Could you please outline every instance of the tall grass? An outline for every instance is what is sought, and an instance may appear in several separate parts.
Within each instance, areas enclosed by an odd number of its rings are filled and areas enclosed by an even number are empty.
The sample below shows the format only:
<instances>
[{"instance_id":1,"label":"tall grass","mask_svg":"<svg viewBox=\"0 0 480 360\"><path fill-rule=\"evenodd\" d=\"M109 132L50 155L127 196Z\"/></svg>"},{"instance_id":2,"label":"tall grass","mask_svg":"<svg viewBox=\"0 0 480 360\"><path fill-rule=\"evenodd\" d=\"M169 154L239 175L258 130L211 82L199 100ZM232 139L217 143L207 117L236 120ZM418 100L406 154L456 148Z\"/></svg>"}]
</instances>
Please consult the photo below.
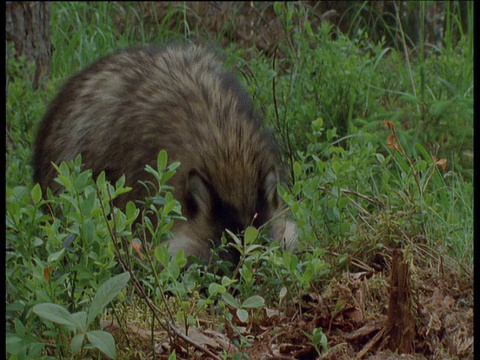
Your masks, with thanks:
<instances>
[{"instance_id":1,"label":"tall grass","mask_svg":"<svg viewBox=\"0 0 480 360\"><path fill-rule=\"evenodd\" d=\"M52 42L55 49L51 65L52 77L63 77L70 74L101 56L120 48L153 43L162 44L167 41L184 38L188 33L188 25L183 20L187 5L172 5L167 15L159 19L153 3L116 2L53 2L51 6ZM171 22L177 24L172 29L166 26Z\"/></svg>"}]
</instances>

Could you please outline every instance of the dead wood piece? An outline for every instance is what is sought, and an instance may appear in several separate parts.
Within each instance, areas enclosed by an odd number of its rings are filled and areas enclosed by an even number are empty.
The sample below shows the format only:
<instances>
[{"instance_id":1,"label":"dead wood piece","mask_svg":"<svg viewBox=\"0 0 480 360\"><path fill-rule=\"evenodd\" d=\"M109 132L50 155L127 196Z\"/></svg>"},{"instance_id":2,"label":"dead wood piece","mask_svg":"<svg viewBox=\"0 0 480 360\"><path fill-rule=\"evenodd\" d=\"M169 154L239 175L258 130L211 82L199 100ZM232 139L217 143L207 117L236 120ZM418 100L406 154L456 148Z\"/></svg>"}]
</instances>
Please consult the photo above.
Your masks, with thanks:
<instances>
[{"instance_id":1,"label":"dead wood piece","mask_svg":"<svg viewBox=\"0 0 480 360\"><path fill-rule=\"evenodd\" d=\"M345 340L350 341L358 341L364 338L368 338L371 334L380 330L383 328L385 321L384 319L380 319L382 320L370 322L366 324L360 328L350 333L344 334L344 336Z\"/></svg>"}]
</instances>

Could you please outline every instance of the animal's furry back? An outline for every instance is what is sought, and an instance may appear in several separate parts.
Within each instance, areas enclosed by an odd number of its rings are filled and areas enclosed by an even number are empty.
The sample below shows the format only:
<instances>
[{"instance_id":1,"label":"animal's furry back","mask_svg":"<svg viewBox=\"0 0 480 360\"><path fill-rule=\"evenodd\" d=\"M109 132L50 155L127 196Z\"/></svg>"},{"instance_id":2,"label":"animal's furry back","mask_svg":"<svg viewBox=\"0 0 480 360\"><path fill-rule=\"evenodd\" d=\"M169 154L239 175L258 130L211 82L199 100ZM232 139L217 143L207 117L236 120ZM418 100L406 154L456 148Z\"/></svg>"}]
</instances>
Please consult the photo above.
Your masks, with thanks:
<instances>
[{"instance_id":1,"label":"animal's furry back","mask_svg":"<svg viewBox=\"0 0 480 360\"><path fill-rule=\"evenodd\" d=\"M224 68L222 63L212 49L190 45L186 46L172 46L162 49L146 48L128 49L100 59L69 79L51 103L40 126L34 154L34 180L40 183L44 191L49 187L56 193L60 186L52 180L56 175L51 164L74 159L80 153L86 168L91 168L96 176L104 169L108 179L114 181L125 174L127 185L133 186L133 190L118 200L117 205L122 207L130 200L143 199L146 195L144 188L136 182L148 179L145 164L154 166L159 150L167 150L170 161L178 161L182 164L170 182L176 188L175 193L190 223L189 228L179 224L174 230L189 243L197 241L204 246L212 240L217 243L219 234L226 227L237 231L251 223L256 213L258 225L270 219L281 207L275 187L281 177L280 158L273 138L269 132L264 130L249 97L236 78Z\"/></svg>"}]
</instances>

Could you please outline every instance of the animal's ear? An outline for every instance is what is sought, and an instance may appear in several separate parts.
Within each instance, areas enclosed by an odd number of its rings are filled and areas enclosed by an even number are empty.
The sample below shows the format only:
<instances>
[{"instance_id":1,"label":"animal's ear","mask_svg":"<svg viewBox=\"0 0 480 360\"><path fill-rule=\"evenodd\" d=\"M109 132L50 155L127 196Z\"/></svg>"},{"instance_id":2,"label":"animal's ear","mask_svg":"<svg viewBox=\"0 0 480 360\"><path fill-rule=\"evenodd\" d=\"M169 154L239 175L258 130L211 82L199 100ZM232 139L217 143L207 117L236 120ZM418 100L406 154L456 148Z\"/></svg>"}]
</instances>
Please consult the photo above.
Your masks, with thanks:
<instances>
[{"instance_id":1,"label":"animal's ear","mask_svg":"<svg viewBox=\"0 0 480 360\"><path fill-rule=\"evenodd\" d=\"M280 178L277 168L272 168L274 169L270 170L265 178L263 186L265 191L265 199L267 203L272 209L276 209L279 205L279 197L277 191L277 186L280 182Z\"/></svg>"},{"instance_id":2,"label":"animal's ear","mask_svg":"<svg viewBox=\"0 0 480 360\"><path fill-rule=\"evenodd\" d=\"M193 169L188 172L186 191L186 200L187 210L191 218L195 218L200 211L204 213L209 211L211 207L211 192L209 188L208 182L203 178L197 170Z\"/></svg>"}]
</instances>

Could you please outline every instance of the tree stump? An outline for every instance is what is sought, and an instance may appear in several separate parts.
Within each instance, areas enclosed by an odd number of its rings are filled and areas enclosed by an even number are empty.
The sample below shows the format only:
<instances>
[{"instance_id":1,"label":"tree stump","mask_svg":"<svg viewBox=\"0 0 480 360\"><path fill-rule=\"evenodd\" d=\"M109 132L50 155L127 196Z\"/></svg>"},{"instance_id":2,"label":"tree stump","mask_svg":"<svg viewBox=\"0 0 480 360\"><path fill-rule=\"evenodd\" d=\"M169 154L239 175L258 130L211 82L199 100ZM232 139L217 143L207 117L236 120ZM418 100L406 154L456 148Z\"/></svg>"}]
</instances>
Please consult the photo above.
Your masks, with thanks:
<instances>
[{"instance_id":1,"label":"tree stump","mask_svg":"<svg viewBox=\"0 0 480 360\"><path fill-rule=\"evenodd\" d=\"M403 252L400 250L395 250L393 256L390 283L390 293L387 322L385 327L386 345L390 350L406 354L413 353L415 349L414 345L414 341L417 335L415 318L416 316L416 309L413 296L410 270L409 263L405 261Z\"/></svg>"}]
</instances>

